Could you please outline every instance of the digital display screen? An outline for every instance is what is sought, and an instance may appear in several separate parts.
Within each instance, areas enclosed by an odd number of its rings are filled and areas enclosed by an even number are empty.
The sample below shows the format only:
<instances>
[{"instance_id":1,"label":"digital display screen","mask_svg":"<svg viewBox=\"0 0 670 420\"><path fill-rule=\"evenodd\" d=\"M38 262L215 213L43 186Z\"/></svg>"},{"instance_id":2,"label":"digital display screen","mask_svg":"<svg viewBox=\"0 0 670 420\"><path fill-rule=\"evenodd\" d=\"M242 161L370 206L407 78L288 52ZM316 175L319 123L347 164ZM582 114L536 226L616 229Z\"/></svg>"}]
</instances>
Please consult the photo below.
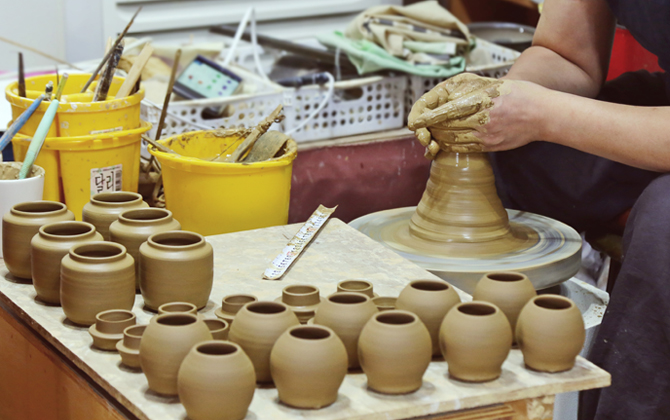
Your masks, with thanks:
<instances>
[{"instance_id":1,"label":"digital display screen","mask_svg":"<svg viewBox=\"0 0 670 420\"><path fill-rule=\"evenodd\" d=\"M226 97L232 95L237 89L239 85L239 81L202 61L196 59L191 63L187 67L177 79L180 84L189 89L207 98Z\"/></svg>"}]
</instances>

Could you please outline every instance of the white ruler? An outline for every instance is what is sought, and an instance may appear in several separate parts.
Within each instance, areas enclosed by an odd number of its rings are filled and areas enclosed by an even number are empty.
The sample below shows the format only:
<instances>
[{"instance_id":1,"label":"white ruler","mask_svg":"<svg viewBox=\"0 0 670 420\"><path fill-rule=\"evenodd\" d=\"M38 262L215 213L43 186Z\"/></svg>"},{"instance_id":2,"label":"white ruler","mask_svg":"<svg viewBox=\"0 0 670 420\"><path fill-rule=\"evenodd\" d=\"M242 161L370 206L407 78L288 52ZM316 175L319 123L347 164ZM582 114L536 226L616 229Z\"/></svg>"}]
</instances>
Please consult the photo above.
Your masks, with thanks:
<instances>
[{"instance_id":1,"label":"white ruler","mask_svg":"<svg viewBox=\"0 0 670 420\"><path fill-rule=\"evenodd\" d=\"M263 278L270 280L279 280L312 240L338 206L331 208L327 208L322 205L320 205L276 258L271 262L270 267L265 270Z\"/></svg>"}]
</instances>

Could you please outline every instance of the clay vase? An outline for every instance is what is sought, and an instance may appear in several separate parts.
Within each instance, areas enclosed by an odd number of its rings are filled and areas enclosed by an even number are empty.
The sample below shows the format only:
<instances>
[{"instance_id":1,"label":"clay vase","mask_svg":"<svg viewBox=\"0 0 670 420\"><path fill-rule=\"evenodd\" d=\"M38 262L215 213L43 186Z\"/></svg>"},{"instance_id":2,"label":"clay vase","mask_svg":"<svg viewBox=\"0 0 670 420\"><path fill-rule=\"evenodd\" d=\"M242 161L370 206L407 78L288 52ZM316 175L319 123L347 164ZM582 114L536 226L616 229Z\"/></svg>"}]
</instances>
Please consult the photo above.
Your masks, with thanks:
<instances>
[{"instance_id":1,"label":"clay vase","mask_svg":"<svg viewBox=\"0 0 670 420\"><path fill-rule=\"evenodd\" d=\"M127 327L123 332L123 339L116 343L116 348L121 357L121 362L126 366L137 369L140 368L139 349L142 336L147 326L145 325L134 325L136 326Z\"/></svg>"},{"instance_id":2,"label":"clay vase","mask_svg":"<svg viewBox=\"0 0 670 420\"><path fill-rule=\"evenodd\" d=\"M371 318L361 332L358 347L359 358L361 367L367 377L369 389L386 394L402 394L414 392L421 387L423 375L428 367L432 357L432 348L430 335L426 327L415 314L407 311L395 310L379 313Z\"/></svg>"},{"instance_id":3,"label":"clay vase","mask_svg":"<svg viewBox=\"0 0 670 420\"><path fill-rule=\"evenodd\" d=\"M319 306L314 319L314 324L328 327L334 331L343 343L346 349L348 358L348 368L359 368L358 347L359 337L362 330L366 324L378 311L376 307L368 296L360 293L346 292L340 292L330 296Z\"/></svg>"},{"instance_id":4,"label":"clay vase","mask_svg":"<svg viewBox=\"0 0 670 420\"><path fill-rule=\"evenodd\" d=\"M287 305L296 315L301 323L302 324L306 324L308 320L314 317L317 308L322 300L318 288L311 285L288 285L282 291L282 296L274 300Z\"/></svg>"},{"instance_id":5,"label":"clay vase","mask_svg":"<svg viewBox=\"0 0 670 420\"><path fill-rule=\"evenodd\" d=\"M199 309L206 305L212 288L213 280L213 248L202 235L193 232L183 231L170 231L154 234L140 246L140 289L146 306L150 309L156 311L159 306L165 303L179 301L192 303Z\"/></svg>"},{"instance_id":6,"label":"clay vase","mask_svg":"<svg viewBox=\"0 0 670 420\"><path fill-rule=\"evenodd\" d=\"M122 191L110 192L96 194L92 196L89 202L84 205L82 212L82 220L94 225L97 231L103 235L104 240L108 241L111 240L109 228L112 223L117 220L119 215L126 210L132 209L149 207L147 203L142 200L142 196L138 193Z\"/></svg>"},{"instance_id":7,"label":"clay vase","mask_svg":"<svg viewBox=\"0 0 670 420\"><path fill-rule=\"evenodd\" d=\"M214 340L227 340L230 328L229 324L225 321L217 318L218 319L204 319L204 321L211 333Z\"/></svg>"},{"instance_id":8,"label":"clay vase","mask_svg":"<svg viewBox=\"0 0 670 420\"><path fill-rule=\"evenodd\" d=\"M393 297L386 297L380 296L372 298L372 302L376 305L379 311L387 311L396 309L397 298Z\"/></svg>"},{"instance_id":9,"label":"clay vase","mask_svg":"<svg viewBox=\"0 0 670 420\"><path fill-rule=\"evenodd\" d=\"M440 346L444 357L448 364L450 376L461 381L474 382L484 382L493 380L501 376L501 367L511 349L512 341L512 333L509 323L501 310L491 303L478 301L458 304L449 311L440 328Z\"/></svg>"},{"instance_id":10,"label":"clay vase","mask_svg":"<svg viewBox=\"0 0 670 420\"><path fill-rule=\"evenodd\" d=\"M516 333L516 340L523 354L526 366L534 370L546 372L557 372L569 370L574 366L576 358L582 349L585 339L585 328L581 312L571 299L557 295L541 295L530 300L522 310L517 322Z\"/></svg>"},{"instance_id":11,"label":"clay vase","mask_svg":"<svg viewBox=\"0 0 670 420\"><path fill-rule=\"evenodd\" d=\"M157 208L141 208L139 209L126 210L119 214L118 219L113 222L109 227L110 239L125 246L129 255L133 257L135 261L136 275L136 289L139 290L139 271L140 261L139 248L150 236L156 233L168 231L180 230L181 226L179 222L172 218L172 214L169 210Z\"/></svg>"},{"instance_id":12,"label":"clay vase","mask_svg":"<svg viewBox=\"0 0 670 420\"><path fill-rule=\"evenodd\" d=\"M136 317L131 311L114 309L112 310L104 311L97 314L95 323L89 329L89 333L93 340L93 346L100 349L107 350L116 350L116 344L123 339L123 333L126 328L136 324Z\"/></svg>"},{"instance_id":13,"label":"clay vase","mask_svg":"<svg viewBox=\"0 0 670 420\"><path fill-rule=\"evenodd\" d=\"M219 318L226 321L231 327L236 315L241 308L248 303L254 302L258 301L257 297L249 294L237 294L225 296L222 300L222 307L215 309L215 315Z\"/></svg>"},{"instance_id":14,"label":"clay vase","mask_svg":"<svg viewBox=\"0 0 670 420\"><path fill-rule=\"evenodd\" d=\"M432 345L433 356L441 354L439 346L439 333L440 327L445 316L452 307L461 302L460 298L455 290L448 283L438 280L416 280L409 283L401 292L396 302L396 309L405 310L415 313L425 325L430 333Z\"/></svg>"},{"instance_id":15,"label":"clay vase","mask_svg":"<svg viewBox=\"0 0 670 420\"><path fill-rule=\"evenodd\" d=\"M253 398L256 380L252 363L240 346L234 343L218 341L207 341L198 344L191 349L184 359L178 373L178 392L180 401L184 406L190 420L241 420L246 417L248 408Z\"/></svg>"},{"instance_id":16,"label":"clay vase","mask_svg":"<svg viewBox=\"0 0 670 420\"><path fill-rule=\"evenodd\" d=\"M131 311L135 301L134 276L134 262L122 245L109 242L89 242L73 246L63 259L61 265L61 287L60 291L62 308L68 319L76 324L89 325L95 323L97 313L115 308Z\"/></svg>"},{"instance_id":17,"label":"clay vase","mask_svg":"<svg viewBox=\"0 0 670 420\"><path fill-rule=\"evenodd\" d=\"M356 292L364 294L371 298L375 297L373 290L373 284L366 280L347 280L337 283L337 292Z\"/></svg>"},{"instance_id":18,"label":"clay vase","mask_svg":"<svg viewBox=\"0 0 670 420\"><path fill-rule=\"evenodd\" d=\"M239 344L252 361L258 382L271 382L272 378L270 370L270 354L273 346L281 334L292 326L299 325L298 318L284 303L261 301L246 304L238 313L230 329L228 340Z\"/></svg>"},{"instance_id":19,"label":"clay vase","mask_svg":"<svg viewBox=\"0 0 670 420\"><path fill-rule=\"evenodd\" d=\"M185 313L175 313L158 315L152 318L143 335L140 342L140 365L147 378L149 389L158 393L166 395L178 395L177 378L179 369L182 362L193 346L204 341L212 341L212 336L204 322L194 315Z\"/></svg>"},{"instance_id":20,"label":"clay vase","mask_svg":"<svg viewBox=\"0 0 670 420\"><path fill-rule=\"evenodd\" d=\"M61 301L60 289L61 279L61 262L71 248L75 245L82 243L102 240L102 236L96 232L94 226L88 223L75 221L67 221L48 224L40 227L38 234L31 239L31 263L33 279L33 285L40 300L49 303L59 305Z\"/></svg>"},{"instance_id":21,"label":"clay vase","mask_svg":"<svg viewBox=\"0 0 670 420\"><path fill-rule=\"evenodd\" d=\"M494 304L505 314L514 333L518 317L522 309L528 301L537 295L534 286L525 274L514 272L496 272L485 274L476 285L473 295L473 300L478 301L486 301Z\"/></svg>"},{"instance_id":22,"label":"clay vase","mask_svg":"<svg viewBox=\"0 0 670 420\"><path fill-rule=\"evenodd\" d=\"M32 279L31 264L31 240L38 232L40 227L46 224L61 221L71 221L75 219L74 215L64 204L51 201L34 201L14 205L2 218L2 246L4 262L9 272L16 277L28 279Z\"/></svg>"},{"instance_id":23,"label":"clay vase","mask_svg":"<svg viewBox=\"0 0 670 420\"><path fill-rule=\"evenodd\" d=\"M328 406L337 400L338 391L347 373L347 352L342 342L332 330L323 326L313 325L291 327L278 338L272 350L270 359L272 376L281 402L292 407L307 409L316 409Z\"/></svg>"}]
</instances>

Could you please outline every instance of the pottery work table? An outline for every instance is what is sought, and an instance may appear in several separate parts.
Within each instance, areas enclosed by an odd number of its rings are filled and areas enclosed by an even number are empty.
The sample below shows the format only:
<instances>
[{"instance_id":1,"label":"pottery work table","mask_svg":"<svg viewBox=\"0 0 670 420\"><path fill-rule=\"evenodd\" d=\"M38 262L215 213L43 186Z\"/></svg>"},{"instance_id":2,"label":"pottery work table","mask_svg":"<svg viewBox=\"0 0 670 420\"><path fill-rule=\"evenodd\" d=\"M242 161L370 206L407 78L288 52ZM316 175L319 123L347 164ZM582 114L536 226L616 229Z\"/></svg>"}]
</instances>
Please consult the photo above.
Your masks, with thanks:
<instances>
[{"instance_id":1,"label":"pottery work table","mask_svg":"<svg viewBox=\"0 0 670 420\"><path fill-rule=\"evenodd\" d=\"M550 419L554 395L560 393L609 386L611 375L580 357L572 371L555 374L533 372L524 367L522 353L513 349L503 366L503 374L498 380L482 384L464 383L448 378L446 361L432 361L425 375L422 388L415 393L397 396L383 395L367 390L366 377L362 372L349 373L340 389L337 403L319 410L297 410L278 403L276 388L267 386L258 387L246 419L287 419L310 418L322 420L349 419L397 419L423 416L438 419ZM281 295L282 288L289 284L304 283L319 287L322 297L335 293L337 282L347 279L368 279L374 284L374 291L381 296L396 296L410 280L438 278L338 220L332 218L280 281L261 280L262 275L268 264L283 248L301 225L292 225L207 237L214 249L214 285L208 304L201 312L206 318L215 318L214 311L220 306L223 296L238 293L252 293L262 300L273 300ZM146 378L142 372L121 365L119 353L94 349L87 328L77 326L66 320L61 307L47 306L35 300L35 291L32 284L11 277L0 259L0 303L10 316L3 311L0 321L20 323L19 327L33 332L37 337L27 339L31 342L40 341L68 363L73 365L84 382L98 391L90 394L116 409L108 409L112 414L104 418L136 418L150 420L184 420L187 414L177 398L166 398L148 390ZM141 295L137 295L134 310L139 324L146 324L154 314L144 309ZM3 398L11 398L11 386L0 385L0 406L4 404ZM60 392L59 396L72 406L84 403ZM470 300L469 296L460 291L462 300ZM0 407L0 418L7 418ZM0 333L7 334L7 328L1 328ZM28 414L14 418L32 418ZM1 382L11 382L7 377Z\"/></svg>"}]
</instances>

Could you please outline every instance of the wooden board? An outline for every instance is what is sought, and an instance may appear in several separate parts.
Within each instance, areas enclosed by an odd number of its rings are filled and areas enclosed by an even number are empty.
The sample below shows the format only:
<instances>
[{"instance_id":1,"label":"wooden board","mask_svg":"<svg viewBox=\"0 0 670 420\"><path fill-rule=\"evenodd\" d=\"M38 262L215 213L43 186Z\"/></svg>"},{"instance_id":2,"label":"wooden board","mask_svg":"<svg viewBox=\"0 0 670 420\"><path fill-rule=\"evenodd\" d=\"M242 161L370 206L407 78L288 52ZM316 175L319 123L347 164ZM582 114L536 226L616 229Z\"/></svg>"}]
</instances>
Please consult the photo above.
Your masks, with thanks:
<instances>
[{"instance_id":1,"label":"wooden board","mask_svg":"<svg viewBox=\"0 0 670 420\"><path fill-rule=\"evenodd\" d=\"M378 294L384 296L396 296L409 280L436 277L404 259L338 220L332 219L281 281L261 280L262 272L299 228L299 224L207 237L215 251L215 281L210 301L202 312L207 317L214 317L214 310L219 307L223 296L234 293L253 293L263 300L270 300L280 296L282 288L289 284L308 283L319 287L323 296L336 292L336 282L346 279L363 278L372 281ZM347 375L336 404L320 410L297 410L277 403L277 390L271 387L257 388L247 419L285 419L308 418L328 420L344 419L387 420L424 416L565 392L607 386L610 382L609 374L580 357L572 371L556 374L548 374L529 371L524 366L521 352L513 350L504 364L501 379L483 384L467 384L448 378L446 361L433 361L426 373L422 388L415 393L401 396L388 396L369 391L366 386L366 376L360 372ZM91 339L86 330L67 322L60 307L46 306L35 301L35 292L31 284L18 281L8 274L4 265L0 263L0 300L15 313L139 419L184 420L186 411L176 398L165 398L148 390L145 375L120 365L120 357L114 352L101 351L91 347ZM153 314L144 310L141 296L137 296L134 310L139 323L147 323ZM470 297L461 292L464 301Z\"/></svg>"}]
</instances>

